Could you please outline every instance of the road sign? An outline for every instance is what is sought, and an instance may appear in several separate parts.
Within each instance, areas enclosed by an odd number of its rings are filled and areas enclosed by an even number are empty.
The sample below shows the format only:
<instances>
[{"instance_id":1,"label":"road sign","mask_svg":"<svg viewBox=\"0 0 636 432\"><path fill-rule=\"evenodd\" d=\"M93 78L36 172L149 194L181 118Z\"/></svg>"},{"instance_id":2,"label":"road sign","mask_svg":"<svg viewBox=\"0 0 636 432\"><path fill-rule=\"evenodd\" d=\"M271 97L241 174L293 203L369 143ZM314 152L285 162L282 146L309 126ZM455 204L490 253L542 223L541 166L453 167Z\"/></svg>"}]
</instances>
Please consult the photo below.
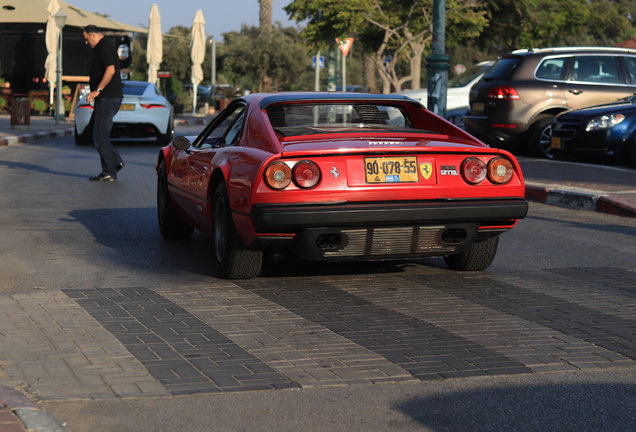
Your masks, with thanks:
<instances>
[{"instance_id":1,"label":"road sign","mask_svg":"<svg viewBox=\"0 0 636 432\"><path fill-rule=\"evenodd\" d=\"M339 45L339 47L341 51L344 56L347 56L351 48L354 38L346 38L345 40L341 40L338 38L336 38L336 41Z\"/></svg>"},{"instance_id":2,"label":"road sign","mask_svg":"<svg viewBox=\"0 0 636 432\"><path fill-rule=\"evenodd\" d=\"M320 69L324 68L324 56L320 56L319 59L319 63L318 61L319 67ZM312 68L316 69L316 56L312 56Z\"/></svg>"}]
</instances>

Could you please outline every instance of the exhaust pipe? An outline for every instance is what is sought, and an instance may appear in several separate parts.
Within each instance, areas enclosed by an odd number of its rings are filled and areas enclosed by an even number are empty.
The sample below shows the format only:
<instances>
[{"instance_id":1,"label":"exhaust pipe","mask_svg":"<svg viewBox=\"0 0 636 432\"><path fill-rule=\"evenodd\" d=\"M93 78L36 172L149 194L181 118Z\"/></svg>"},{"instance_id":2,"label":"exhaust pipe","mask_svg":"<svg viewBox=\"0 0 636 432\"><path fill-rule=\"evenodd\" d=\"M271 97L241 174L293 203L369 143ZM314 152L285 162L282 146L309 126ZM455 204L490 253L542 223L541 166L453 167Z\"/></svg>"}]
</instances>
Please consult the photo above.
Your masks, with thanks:
<instances>
[{"instance_id":1,"label":"exhaust pipe","mask_svg":"<svg viewBox=\"0 0 636 432\"><path fill-rule=\"evenodd\" d=\"M465 229L448 229L443 231L441 236L442 242L452 244L457 244L461 243L467 239L467 233Z\"/></svg>"},{"instance_id":2,"label":"exhaust pipe","mask_svg":"<svg viewBox=\"0 0 636 432\"><path fill-rule=\"evenodd\" d=\"M331 234L322 234L316 238L316 246L320 249L334 249L340 246L342 242L342 236L336 232Z\"/></svg>"}]
</instances>

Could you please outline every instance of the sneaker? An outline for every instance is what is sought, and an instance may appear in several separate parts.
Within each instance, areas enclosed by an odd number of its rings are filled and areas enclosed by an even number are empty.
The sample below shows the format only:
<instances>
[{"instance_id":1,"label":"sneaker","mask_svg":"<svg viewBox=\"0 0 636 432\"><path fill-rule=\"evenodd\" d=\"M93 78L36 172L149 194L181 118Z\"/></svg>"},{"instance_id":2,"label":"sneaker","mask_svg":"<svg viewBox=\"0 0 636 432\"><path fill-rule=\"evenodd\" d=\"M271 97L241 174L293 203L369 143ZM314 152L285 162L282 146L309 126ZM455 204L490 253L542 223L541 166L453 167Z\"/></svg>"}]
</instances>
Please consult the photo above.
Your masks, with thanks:
<instances>
[{"instance_id":1,"label":"sneaker","mask_svg":"<svg viewBox=\"0 0 636 432\"><path fill-rule=\"evenodd\" d=\"M117 179L116 176L109 174L104 173L100 173L100 174L94 177L90 177L89 180L92 181L114 181Z\"/></svg>"},{"instance_id":2,"label":"sneaker","mask_svg":"<svg viewBox=\"0 0 636 432\"><path fill-rule=\"evenodd\" d=\"M119 162L121 163L117 164L115 168L117 172L118 172L125 167L125 164L123 162Z\"/></svg>"}]
</instances>

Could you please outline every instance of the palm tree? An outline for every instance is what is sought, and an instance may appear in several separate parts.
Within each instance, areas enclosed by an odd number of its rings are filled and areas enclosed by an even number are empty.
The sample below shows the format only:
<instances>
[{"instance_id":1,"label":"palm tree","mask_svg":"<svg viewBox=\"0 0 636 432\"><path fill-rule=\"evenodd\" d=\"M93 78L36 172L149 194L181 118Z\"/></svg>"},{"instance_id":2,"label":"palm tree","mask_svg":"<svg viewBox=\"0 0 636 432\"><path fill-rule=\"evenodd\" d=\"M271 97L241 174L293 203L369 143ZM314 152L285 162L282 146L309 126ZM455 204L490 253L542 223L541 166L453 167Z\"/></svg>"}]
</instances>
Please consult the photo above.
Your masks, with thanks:
<instances>
[{"instance_id":1,"label":"palm tree","mask_svg":"<svg viewBox=\"0 0 636 432\"><path fill-rule=\"evenodd\" d=\"M259 14L259 22L261 30L267 30L271 29L272 25L272 18L273 0L259 0L260 7Z\"/></svg>"}]
</instances>

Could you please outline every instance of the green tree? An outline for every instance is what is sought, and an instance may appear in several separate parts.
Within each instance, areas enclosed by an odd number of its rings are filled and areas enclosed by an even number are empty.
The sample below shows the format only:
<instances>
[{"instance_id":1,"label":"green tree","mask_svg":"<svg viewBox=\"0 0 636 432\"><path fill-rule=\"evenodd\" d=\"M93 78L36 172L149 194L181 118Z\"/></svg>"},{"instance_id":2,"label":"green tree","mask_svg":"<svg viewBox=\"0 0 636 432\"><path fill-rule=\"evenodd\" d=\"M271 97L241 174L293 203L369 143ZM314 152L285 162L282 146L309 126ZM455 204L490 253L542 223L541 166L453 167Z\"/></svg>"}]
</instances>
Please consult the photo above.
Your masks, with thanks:
<instances>
[{"instance_id":1,"label":"green tree","mask_svg":"<svg viewBox=\"0 0 636 432\"><path fill-rule=\"evenodd\" d=\"M343 2L334 2L330 0L294 0L285 9L291 18L298 22L308 21L302 35L312 50L327 46L337 37L355 36L367 55L371 56L377 73L382 79L384 93L389 93L392 87L399 90L403 84L410 81L412 88L420 88L421 70L423 54L430 46L432 41L432 10L433 0L351 0ZM476 37L487 22L482 0L446 0L447 39L455 41Z\"/></svg>"},{"instance_id":2,"label":"green tree","mask_svg":"<svg viewBox=\"0 0 636 432\"><path fill-rule=\"evenodd\" d=\"M507 52L515 49L557 46L599 45L603 46L612 45L634 34L633 20L634 2L630 0L498 0L490 0L487 4L489 25L476 40L481 47L499 52Z\"/></svg>"},{"instance_id":3,"label":"green tree","mask_svg":"<svg viewBox=\"0 0 636 432\"><path fill-rule=\"evenodd\" d=\"M240 84L243 88L247 88L262 92L277 91L298 88L297 77L311 67L310 59L305 50L297 30L293 28L283 28L278 24L269 29L264 31L257 27L249 26L243 26L240 32L229 32L223 34L226 51L223 61L223 73L233 83Z\"/></svg>"}]
</instances>

